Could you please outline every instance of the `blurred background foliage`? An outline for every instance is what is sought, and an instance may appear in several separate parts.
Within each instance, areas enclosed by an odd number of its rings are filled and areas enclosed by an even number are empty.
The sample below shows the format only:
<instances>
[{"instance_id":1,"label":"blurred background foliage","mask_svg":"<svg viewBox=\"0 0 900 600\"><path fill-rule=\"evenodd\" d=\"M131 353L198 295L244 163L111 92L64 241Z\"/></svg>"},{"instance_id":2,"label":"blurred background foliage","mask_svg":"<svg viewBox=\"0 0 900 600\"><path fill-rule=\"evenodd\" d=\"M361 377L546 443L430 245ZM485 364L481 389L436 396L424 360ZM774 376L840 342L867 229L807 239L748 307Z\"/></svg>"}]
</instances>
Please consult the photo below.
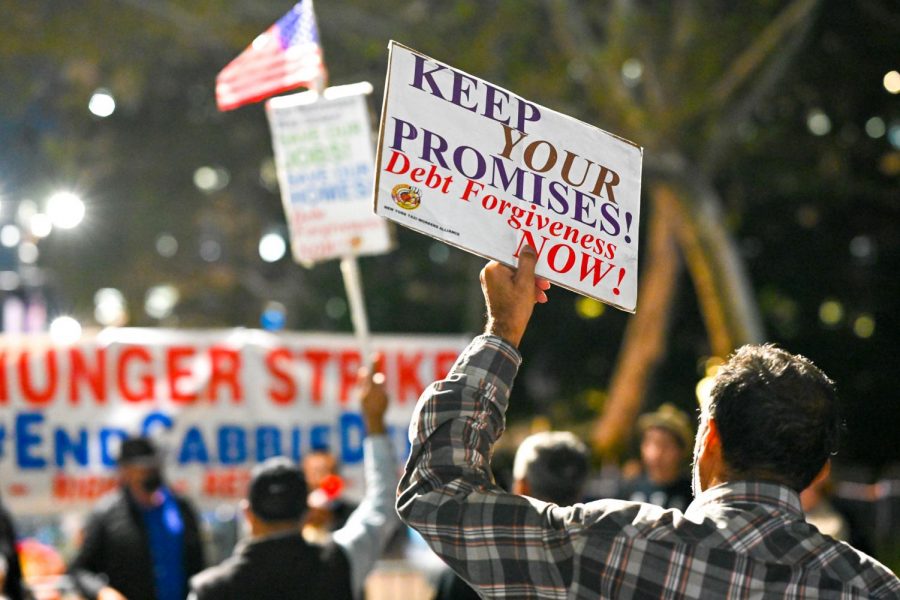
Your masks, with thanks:
<instances>
[{"instance_id":1,"label":"blurred background foliage","mask_svg":"<svg viewBox=\"0 0 900 600\"><path fill-rule=\"evenodd\" d=\"M389 39L398 41L544 105L629 138L646 147L642 239L659 205L653 189L671 191L677 221L700 226L668 233L686 257L671 264L671 300L661 307L670 318L635 410L670 402L695 411L695 385L706 372L707 359L727 346L759 337L808 355L838 382L850 431L841 456L877 469L900 458L900 412L896 398L900 241L900 96L887 92L882 78L899 64L900 17L894 0L757 2L530 0L319 0L316 9L331 84L372 81L371 109L379 115ZM271 263L261 260L257 247L262 234L285 231L267 124L261 104L218 114L214 99L214 75L256 36L290 8L291 0L3 0L0 24L0 220L9 224L26 198L41 206L54 189L69 188L83 196L87 215L79 228L42 238L34 265L12 259L24 285L42 289L55 313L73 314L88 327L94 322L94 295L99 288L117 288L128 302L128 326L257 327L268 303L282 304L290 330L351 330L337 263L303 269L286 257ZM540 307L522 347L526 360L511 411L514 420L545 414L555 426L585 425L607 407L628 315L557 288L548 305ZM383 257L360 259L374 332L475 332L481 327L483 310L476 277L483 261L408 231L397 230L398 249ZM152 316L145 311L148 290L173 285L178 300L169 314ZM88 102L100 88L114 96L117 110L105 119L89 113ZM692 262L685 240L709 227L718 241ZM703 265L712 271L716 297L704 296ZM715 338L715 314L724 319L724 337ZM721 270L731 252L739 268ZM643 245L641 271L649 271Z\"/></svg>"}]
</instances>

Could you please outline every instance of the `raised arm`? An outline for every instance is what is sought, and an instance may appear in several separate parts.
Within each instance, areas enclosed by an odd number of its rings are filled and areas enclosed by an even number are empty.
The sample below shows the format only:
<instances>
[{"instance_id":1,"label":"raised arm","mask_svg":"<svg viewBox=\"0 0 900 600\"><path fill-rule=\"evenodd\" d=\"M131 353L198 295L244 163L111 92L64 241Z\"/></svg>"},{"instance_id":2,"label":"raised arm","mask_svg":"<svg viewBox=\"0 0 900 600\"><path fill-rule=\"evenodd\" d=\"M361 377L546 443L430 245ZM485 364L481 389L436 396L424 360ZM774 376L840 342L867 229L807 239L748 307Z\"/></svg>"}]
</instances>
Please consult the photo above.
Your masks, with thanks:
<instances>
[{"instance_id":1,"label":"raised arm","mask_svg":"<svg viewBox=\"0 0 900 600\"><path fill-rule=\"evenodd\" d=\"M384 419L388 401L384 388L384 375L378 372L361 376L361 403L367 434L364 444L365 495L362 502L350 516L344 526L333 534L333 540L345 550L351 567L352 587L355 597L360 596L367 575L384 550L390 538L400 524L399 518L394 508L398 471L395 455L386 431Z\"/></svg>"},{"instance_id":2,"label":"raised arm","mask_svg":"<svg viewBox=\"0 0 900 600\"><path fill-rule=\"evenodd\" d=\"M493 446L503 431L510 390L521 359L516 347L524 333L535 302L546 302L547 282L534 279L534 253L523 253L517 271L492 262L481 272L488 313L487 333L474 339L458 359L447 378L431 385L419 400L410 429L411 455L401 482L397 506L402 519L421 533L435 552L480 592L495 598L564 597L572 577L573 550L569 532L577 513L526 497L506 493L495 485L489 465Z\"/></svg>"}]
</instances>

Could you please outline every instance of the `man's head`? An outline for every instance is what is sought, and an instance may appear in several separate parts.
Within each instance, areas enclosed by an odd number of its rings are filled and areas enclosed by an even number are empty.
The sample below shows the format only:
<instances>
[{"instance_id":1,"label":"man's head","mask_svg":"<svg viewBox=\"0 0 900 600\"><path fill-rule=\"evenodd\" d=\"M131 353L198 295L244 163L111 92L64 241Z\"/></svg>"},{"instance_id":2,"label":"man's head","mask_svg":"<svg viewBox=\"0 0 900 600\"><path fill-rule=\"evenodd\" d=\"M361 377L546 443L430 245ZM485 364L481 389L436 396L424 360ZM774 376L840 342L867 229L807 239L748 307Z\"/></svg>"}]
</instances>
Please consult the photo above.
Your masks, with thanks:
<instances>
[{"instance_id":1,"label":"man's head","mask_svg":"<svg viewBox=\"0 0 900 600\"><path fill-rule=\"evenodd\" d=\"M841 426L835 384L808 359L769 345L749 345L738 349L716 375L709 400L702 408L700 427L695 448L694 487L695 494L720 482L738 479L758 479L780 482L799 492L813 481L836 450Z\"/></svg>"},{"instance_id":2,"label":"man's head","mask_svg":"<svg viewBox=\"0 0 900 600\"><path fill-rule=\"evenodd\" d=\"M513 466L514 492L561 505L571 505L580 500L589 469L588 451L584 443L571 433L562 431L536 433L525 439L517 450Z\"/></svg>"},{"instance_id":3,"label":"man's head","mask_svg":"<svg viewBox=\"0 0 900 600\"><path fill-rule=\"evenodd\" d=\"M247 499L244 505L245 512L254 535L261 535L281 529L294 528L299 532L299 526L307 506L307 486L302 472L293 462L284 457L273 457L256 466L251 473Z\"/></svg>"},{"instance_id":4,"label":"man's head","mask_svg":"<svg viewBox=\"0 0 900 600\"><path fill-rule=\"evenodd\" d=\"M656 411L642 415L638 420L638 427L642 435L640 448L642 464L649 480L658 485L665 485L676 480L682 473L693 437L689 417L669 403L665 403Z\"/></svg>"},{"instance_id":5,"label":"man's head","mask_svg":"<svg viewBox=\"0 0 900 600\"><path fill-rule=\"evenodd\" d=\"M149 438L143 437L129 437L122 442L117 462L120 482L140 505L155 505L155 494L163 486L162 465L157 448Z\"/></svg>"},{"instance_id":6,"label":"man's head","mask_svg":"<svg viewBox=\"0 0 900 600\"><path fill-rule=\"evenodd\" d=\"M306 483L309 489L317 489L325 478L338 473L338 462L336 456L327 449L321 448L312 450L304 456L302 464L303 472L306 479Z\"/></svg>"}]
</instances>

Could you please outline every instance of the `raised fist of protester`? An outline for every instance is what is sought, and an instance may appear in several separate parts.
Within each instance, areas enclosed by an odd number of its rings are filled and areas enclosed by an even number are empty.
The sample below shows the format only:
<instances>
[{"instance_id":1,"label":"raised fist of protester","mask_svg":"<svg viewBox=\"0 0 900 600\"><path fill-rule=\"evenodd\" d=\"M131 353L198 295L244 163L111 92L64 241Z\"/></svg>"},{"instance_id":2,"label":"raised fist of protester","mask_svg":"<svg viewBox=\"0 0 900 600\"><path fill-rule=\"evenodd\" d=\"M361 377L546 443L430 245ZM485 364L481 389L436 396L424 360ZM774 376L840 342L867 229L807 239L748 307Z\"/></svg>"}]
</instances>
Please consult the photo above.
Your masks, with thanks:
<instances>
[{"instance_id":1,"label":"raised fist of protester","mask_svg":"<svg viewBox=\"0 0 900 600\"><path fill-rule=\"evenodd\" d=\"M361 401L361 408L368 434L377 435L385 433L384 415L387 409L388 399L384 386L385 378L383 371L383 358L380 354L374 357L371 373L365 368L360 370L358 382Z\"/></svg>"},{"instance_id":2,"label":"raised fist of protester","mask_svg":"<svg viewBox=\"0 0 900 600\"><path fill-rule=\"evenodd\" d=\"M486 305L488 318L485 333L498 336L518 347L530 319L535 303L544 303L548 300L546 292L550 287L550 282L543 278L535 276L536 253L530 246L524 246L520 252L518 268L512 269L495 261L489 262L481 272L481 283Z\"/></svg>"}]
</instances>

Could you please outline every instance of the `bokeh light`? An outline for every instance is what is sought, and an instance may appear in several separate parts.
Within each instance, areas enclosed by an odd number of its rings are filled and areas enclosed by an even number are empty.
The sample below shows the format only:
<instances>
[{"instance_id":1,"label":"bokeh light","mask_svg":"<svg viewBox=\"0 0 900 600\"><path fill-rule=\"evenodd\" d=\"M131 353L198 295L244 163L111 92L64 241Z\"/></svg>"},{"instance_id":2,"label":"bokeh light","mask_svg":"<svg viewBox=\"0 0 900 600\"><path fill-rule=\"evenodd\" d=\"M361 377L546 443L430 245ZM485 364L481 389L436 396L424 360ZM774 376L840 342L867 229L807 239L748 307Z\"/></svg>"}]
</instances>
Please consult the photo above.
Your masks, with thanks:
<instances>
[{"instance_id":1,"label":"bokeh light","mask_svg":"<svg viewBox=\"0 0 900 600\"><path fill-rule=\"evenodd\" d=\"M819 311L819 317L821 322L828 326L834 326L841 322L844 316L844 309L843 305L840 301L833 299L827 299L820 304Z\"/></svg>"},{"instance_id":2,"label":"bokeh light","mask_svg":"<svg viewBox=\"0 0 900 600\"><path fill-rule=\"evenodd\" d=\"M854 320L853 327L854 334L858 337L865 339L869 338L874 334L876 325L874 317L867 313L862 313Z\"/></svg>"},{"instance_id":3,"label":"bokeh light","mask_svg":"<svg viewBox=\"0 0 900 600\"><path fill-rule=\"evenodd\" d=\"M891 94L896 94L900 93L900 72L893 70L885 74L883 81L884 88Z\"/></svg>"},{"instance_id":4,"label":"bokeh light","mask_svg":"<svg viewBox=\"0 0 900 600\"><path fill-rule=\"evenodd\" d=\"M74 318L70 316L61 316L54 319L49 326L49 335L54 343L62 345L69 345L75 343L81 336L82 328L79 322Z\"/></svg>"},{"instance_id":5,"label":"bokeh light","mask_svg":"<svg viewBox=\"0 0 900 600\"><path fill-rule=\"evenodd\" d=\"M96 116L102 118L110 117L114 112L116 108L116 103L112 94L107 89L101 88L94 92L90 99L88 107L90 112Z\"/></svg>"},{"instance_id":6,"label":"bokeh light","mask_svg":"<svg viewBox=\"0 0 900 600\"><path fill-rule=\"evenodd\" d=\"M592 298L584 297L579 297L575 303L576 314L583 319L589 320L597 318L603 315L605 311L605 305L601 302Z\"/></svg>"},{"instance_id":7,"label":"bokeh light","mask_svg":"<svg viewBox=\"0 0 900 600\"><path fill-rule=\"evenodd\" d=\"M81 198L75 193L68 191L60 191L51 195L47 201L47 212L54 226L64 229L72 229L81 223L85 215L85 206Z\"/></svg>"},{"instance_id":8,"label":"bokeh light","mask_svg":"<svg viewBox=\"0 0 900 600\"><path fill-rule=\"evenodd\" d=\"M174 286L169 284L164 284L155 286L149 289L146 295L144 308L147 315L156 319L164 319L172 314L173 310L180 298L179 290Z\"/></svg>"},{"instance_id":9,"label":"bokeh light","mask_svg":"<svg viewBox=\"0 0 900 600\"><path fill-rule=\"evenodd\" d=\"M822 136L826 135L831 131L832 127L831 121L827 114L820 109L812 109L807 116L807 126L810 132L817 136Z\"/></svg>"},{"instance_id":10,"label":"bokeh light","mask_svg":"<svg viewBox=\"0 0 900 600\"><path fill-rule=\"evenodd\" d=\"M283 236L276 232L268 232L261 237L258 248L259 255L262 260L269 263L273 263L279 260L285 256L287 248L287 243Z\"/></svg>"}]
</instances>

